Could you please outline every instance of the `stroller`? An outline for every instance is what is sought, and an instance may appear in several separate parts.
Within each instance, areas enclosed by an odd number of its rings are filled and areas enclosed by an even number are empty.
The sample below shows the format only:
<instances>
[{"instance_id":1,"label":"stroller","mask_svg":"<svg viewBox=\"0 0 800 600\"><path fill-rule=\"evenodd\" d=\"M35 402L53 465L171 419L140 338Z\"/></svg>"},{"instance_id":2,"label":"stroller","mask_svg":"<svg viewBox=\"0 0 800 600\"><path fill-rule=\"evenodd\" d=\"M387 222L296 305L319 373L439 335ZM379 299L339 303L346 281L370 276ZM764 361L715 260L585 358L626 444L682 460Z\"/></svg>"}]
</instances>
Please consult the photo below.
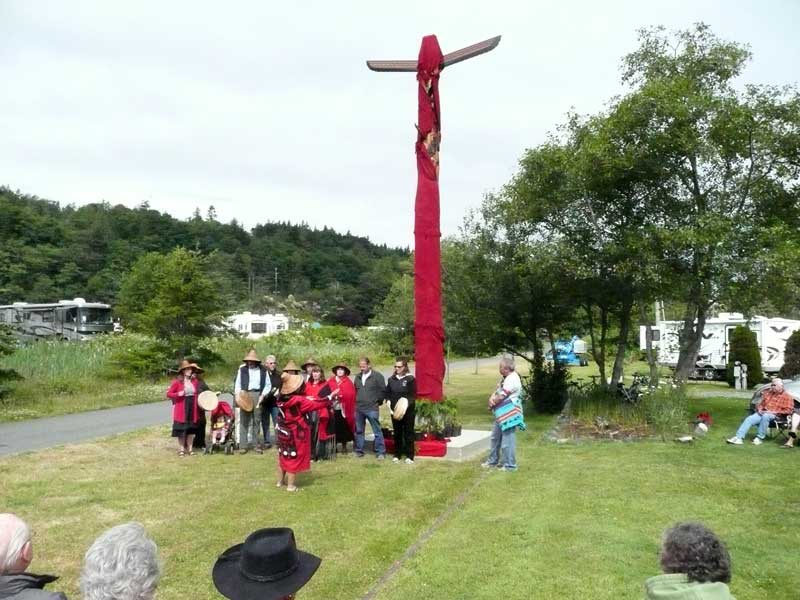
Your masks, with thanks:
<instances>
[{"instance_id":1,"label":"stroller","mask_svg":"<svg viewBox=\"0 0 800 600\"><path fill-rule=\"evenodd\" d=\"M218 406L210 414L210 440L205 452L207 454L212 454L215 448L222 450L228 455L233 453L234 435L234 414L230 403L222 399L229 394L221 394Z\"/></svg>"}]
</instances>

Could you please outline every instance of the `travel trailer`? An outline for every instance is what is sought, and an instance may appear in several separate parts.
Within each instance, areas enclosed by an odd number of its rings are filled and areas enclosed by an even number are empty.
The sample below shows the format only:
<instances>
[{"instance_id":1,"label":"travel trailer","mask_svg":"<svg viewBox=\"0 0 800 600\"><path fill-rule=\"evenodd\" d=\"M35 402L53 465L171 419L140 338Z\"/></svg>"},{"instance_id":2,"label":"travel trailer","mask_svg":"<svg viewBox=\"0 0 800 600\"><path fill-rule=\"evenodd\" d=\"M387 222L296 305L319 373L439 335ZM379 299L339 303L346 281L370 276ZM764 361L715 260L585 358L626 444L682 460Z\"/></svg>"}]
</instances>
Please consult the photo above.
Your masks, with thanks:
<instances>
[{"instance_id":1,"label":"travel trailer","mask_svg":"<svg viewBox=\"0 0 800 600\"><path fill-rule=\"evenodd\" d=\"M290 329L288 317L282 314L255 314L248 312L232 315L225 320L228 327L250 339L256 339Z\"/></svg>"},{"instance_id":2,"label":"travel trailer","mask_svg":"<svg viewBox=\"0 0 800 600\"><path fill-rule=\"evenodd\" d=\"M748 320L740 313L720 313L717 317L708 319L704 328L703 336L693 377L711 380L724 378L727 365L730 331L741 325L746 325L755 333L761 354L762 369L765 374L776 374L783 365L785 344L790 335L800 328L800 320L754 316ZM653 341L652 346L657 353L657 359L660 364L674 368L677 364L679 352L678 337L683 321L661 321L652 326ZM640 347L643 351L646 347L646 327L640 326Z\"/></svg>"},{"instance_id":3,"label":"travel trailer","mask_svg":"<svg viewBox=\"0 0 800 600\"><path fill-rule=\"evenodd\" d=\"M22 341L30 341L40 339L58 339L72 341L86 340L97 334L112 332L114 328L111 305L101 303L89 302L82 298L76 298L72 300L62 300L57 303L44 303L40 304L20 302L0 306L0 324L10 325Z\"/></svg>"}]
</instances>

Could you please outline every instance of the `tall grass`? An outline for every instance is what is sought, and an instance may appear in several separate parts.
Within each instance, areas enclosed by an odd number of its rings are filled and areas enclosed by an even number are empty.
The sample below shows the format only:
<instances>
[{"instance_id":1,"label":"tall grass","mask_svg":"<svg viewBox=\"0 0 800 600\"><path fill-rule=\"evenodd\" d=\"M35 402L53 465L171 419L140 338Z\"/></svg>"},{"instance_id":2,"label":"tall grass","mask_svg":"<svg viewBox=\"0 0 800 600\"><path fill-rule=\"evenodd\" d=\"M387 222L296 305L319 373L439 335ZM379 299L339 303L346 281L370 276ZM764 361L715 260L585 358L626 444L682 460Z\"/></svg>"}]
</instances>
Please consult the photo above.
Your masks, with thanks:
<instances>
[{"instance_id":1,"label":"tall grass","mask_svg":"<svg viewBox=\"0 0 800 600\"><path fill-rule=\"evenodd\" d=\"M684 388L665 387L647 391L636 404L623 402L614 389L598 387L580 389L575 387L570 390L569 413L572 420L588 423L602 423L604 427L615 427L632 430L645 428L651 433L666 439L671 436L685 433L689 425L688 399Z\"/></svg>"},{"instance_id":2,"label":"tall grass","mask_svg":"<svg viewBox=\"0 0 800 600\"><path fill-rule=\"evenodd\" d=\"M10 385L10 392L0 412L0 421L17 420L161 400L169 378L167 373L154 380L137 377L121 369L115 357L133 348L140 348L151 340L141 335L124 334L98 337L84 342L42 341L21 348L0 360L0 366L16 370L24 379ZM376 364L387 364L392 358L376 336L367 330L354 330L341 327L324 327L285 332L255 341L233 336L228 336L204 340L202 344L222 358L216 365L201 364L206 370L205 378L213 390L228 391L232 388L235 372L249 348L254 347L262 359L270 354L277 355L279 367L292 360L299 365L311 356L324 367L327 373L335 363L342 361L354 368L360 356L367 355Z\"/></svg>"}]
</instances>

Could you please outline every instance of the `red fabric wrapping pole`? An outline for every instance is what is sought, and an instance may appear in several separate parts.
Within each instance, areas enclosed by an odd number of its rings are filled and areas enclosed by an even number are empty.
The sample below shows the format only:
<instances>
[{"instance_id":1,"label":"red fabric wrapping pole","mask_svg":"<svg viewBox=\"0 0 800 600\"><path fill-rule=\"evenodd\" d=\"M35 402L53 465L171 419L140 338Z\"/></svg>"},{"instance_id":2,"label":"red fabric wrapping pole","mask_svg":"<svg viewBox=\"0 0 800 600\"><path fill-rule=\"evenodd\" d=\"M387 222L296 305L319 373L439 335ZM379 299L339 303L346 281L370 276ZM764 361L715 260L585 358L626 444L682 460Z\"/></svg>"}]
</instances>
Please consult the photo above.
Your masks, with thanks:
<instances>
[{"instance_id":1,"label":"red fabric wrapping pole","mask_svg":"<svg viewBox=\"0 0 800 600\"><path fill-rule=\"evenodd\" d=\"M438 181L439 149L441 129L438 81L443 58L436 36L431 35L423 38L419 56L417 73L418 87L418 136L416 144L416 153L418 177L415 204L415 261L414 265L415 303L415 321L414 325L417 393L418 397L439 402L443 399L443 383L445 370L444 355L444 332L442 315L440 229L440 206Z\"/></svg>"}]
</instances>

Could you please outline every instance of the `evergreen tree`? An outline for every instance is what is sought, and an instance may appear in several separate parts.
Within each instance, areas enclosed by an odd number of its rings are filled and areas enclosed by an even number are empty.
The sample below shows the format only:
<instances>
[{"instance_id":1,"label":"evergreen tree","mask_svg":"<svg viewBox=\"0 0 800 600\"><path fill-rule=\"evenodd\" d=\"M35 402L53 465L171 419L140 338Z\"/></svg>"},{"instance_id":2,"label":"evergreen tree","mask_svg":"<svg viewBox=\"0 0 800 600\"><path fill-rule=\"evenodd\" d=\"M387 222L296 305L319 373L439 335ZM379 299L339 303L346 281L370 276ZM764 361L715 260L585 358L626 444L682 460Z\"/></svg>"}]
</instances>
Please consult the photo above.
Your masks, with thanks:
<instances>
[{"instance_id":1,"label":"evergreen tree","mask_svg":"<svg viewBox=\"0 0 800 600\"><path fill-rule=\"evenodd\" d=\"M761 357L755 333L747 327L739 325L731 333L729 339L730 349L728 355L728 362L726 376L729 386L734 387L734 367L736 362L747 365L748 371L747 375L748 387L753 387L761 383L764 377L761 365Z\"/></svg>"},{"instance_id":2,"label":"evergreen tree","mask_svg":"<svg viewBox=\"0 0 800 600\"><path fill-rule=\"evenodd\" d=\"M784 354L784 363L778 375L783 378L793 378L800 375L800 329L791 335L786 342Z\"/></svg>"}]
</instances>

